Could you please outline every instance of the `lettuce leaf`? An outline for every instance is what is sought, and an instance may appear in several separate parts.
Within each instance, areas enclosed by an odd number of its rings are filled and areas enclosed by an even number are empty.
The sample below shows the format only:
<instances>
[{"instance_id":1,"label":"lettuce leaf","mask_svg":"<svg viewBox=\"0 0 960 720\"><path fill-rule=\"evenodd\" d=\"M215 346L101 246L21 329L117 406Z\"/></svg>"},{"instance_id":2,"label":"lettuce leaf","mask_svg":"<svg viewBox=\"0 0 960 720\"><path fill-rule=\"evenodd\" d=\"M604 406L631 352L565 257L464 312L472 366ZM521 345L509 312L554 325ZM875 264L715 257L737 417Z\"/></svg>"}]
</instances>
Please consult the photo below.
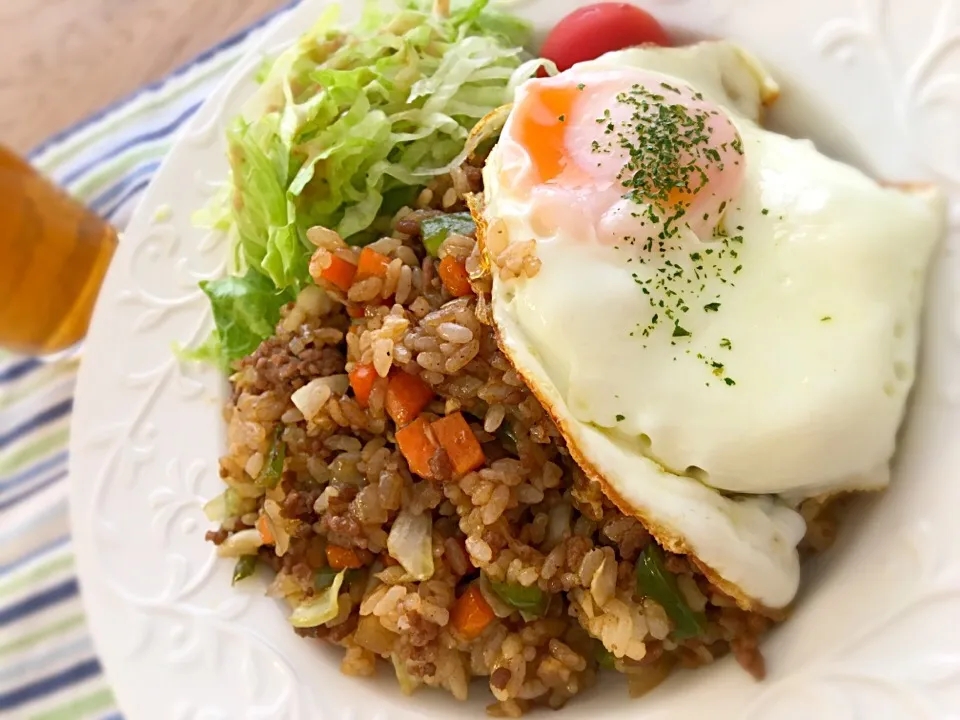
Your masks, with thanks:
<instances>
[{"instance_id":1,"label":"lettuce leaf","mask_svg":"<svg viewBox=\"0 0 960 720\"><path fill-rule=\"evenodd\" d=\"M191 354L191 358L204 360L216 356L226 365L255 351L263 339L272 335L279 318L281 308L296 297L291 290L278 290L270 279L250 268L243 277L231 276L218 280L200 282L200 287L210 300L216 329L211 338Z\"/></svg>"}]
</instances>

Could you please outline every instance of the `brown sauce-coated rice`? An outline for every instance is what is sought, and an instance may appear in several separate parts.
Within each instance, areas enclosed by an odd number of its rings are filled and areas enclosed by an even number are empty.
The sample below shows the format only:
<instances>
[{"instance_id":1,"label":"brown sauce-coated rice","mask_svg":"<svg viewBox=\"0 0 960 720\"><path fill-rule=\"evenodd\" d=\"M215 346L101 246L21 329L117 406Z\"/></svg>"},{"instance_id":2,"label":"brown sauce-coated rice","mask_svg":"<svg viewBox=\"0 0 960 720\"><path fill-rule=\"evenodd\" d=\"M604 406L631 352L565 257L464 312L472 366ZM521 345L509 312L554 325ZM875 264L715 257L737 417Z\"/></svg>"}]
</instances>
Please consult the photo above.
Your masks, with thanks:
<instances>
[{"instance_id":1,"label":"brown sauce-coated rice","mask_svg":"<svg viewBox=\"0 0 960 720\"><path fill-rule=\"evenodd\" d=\"M342 588L335 620L297 633L344 647L343 672L364 677L396 666L408 690L418 686L442 688L465 700L471 677L487 677L493 701L488 710L493 716L516 717L537 706L558 708L594 683L603 663L626 675L632 695L647 693L676 667L699 667L729 653L757 679L765 674L758 643L772 620L740 609L681 556L666 556L686 602L709 619L704 635L680 642L671 638L671 621L660 604L637 595L634 564L652 538L638 521L619 512L573 463L556 428L497 347L491 328L482 322L484 298L451 298L419 242L420 220L444 211L465 211L464 194L479 191L479 170L470 166L420 192L417 207L397 214L394 237L377 242L375 249L391 258L386 276L356 282L346 295L334 289L319 295L315 288L285 310L276 334L239 363L231 380L233 392L225 412L230 447L220 462L221 477L234 490L237 509L209 539L221 546L254 524L262 512L272 518L277 544L259 548L259 558L276 572L269 594L295 602L315 594L315 575L327 565L326 546L349 547L364 565ZM433 468L441 481L424 480L411 473L398 450L385 406L387 375L397 369L420 376L437 394L424 411L430 420L458 410L468 418L488 460L485 466L458 479L442 461ZM431 515L434 575L414 583L386 551L391 525L401 510ZM332 392L309 420L291 403L291 395L315 379L350 373L358 363L372 363L378 376L364 409L349 392ZM456 597L475 579L497 617L474 641L460 636L450 620ZM495 594L491 582L536 587L551 598L545 614L525 619ZM833 516L812 502L801 508L809 527L804 551L821 551L833 541ZM254 480L263 468L276 432L286 448L281 482L272 490L258 489ZM533 242L503 250L498 261L502 273L534 273L538 266ZM316 271L330 265L329 253L356 257L334 232L317 227L308 236L319 248ZM477 268L475 239L452 234L439 250Z\"/></svg>"}]
</instances>

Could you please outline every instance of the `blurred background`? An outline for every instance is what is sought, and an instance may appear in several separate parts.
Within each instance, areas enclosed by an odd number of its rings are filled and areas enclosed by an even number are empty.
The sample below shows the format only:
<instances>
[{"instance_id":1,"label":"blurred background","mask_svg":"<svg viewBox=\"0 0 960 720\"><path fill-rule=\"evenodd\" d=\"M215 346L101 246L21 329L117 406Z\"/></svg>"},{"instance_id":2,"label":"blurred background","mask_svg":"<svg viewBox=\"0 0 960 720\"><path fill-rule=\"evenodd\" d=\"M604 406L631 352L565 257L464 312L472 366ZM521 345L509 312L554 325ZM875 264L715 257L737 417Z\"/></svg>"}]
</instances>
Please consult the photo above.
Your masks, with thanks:
<instances>
[{"instance_id":1,"label":"blurred background","mask_svg":"<svg viewBox=\"0 0 960 720\"><path fill-rule=\"evenodd\" d=\"M170 71L277 8L287 4L289 0L0 0L0 142L23 155L43 140L139 88L166 76Z\"/></svg>"}]
</instances>

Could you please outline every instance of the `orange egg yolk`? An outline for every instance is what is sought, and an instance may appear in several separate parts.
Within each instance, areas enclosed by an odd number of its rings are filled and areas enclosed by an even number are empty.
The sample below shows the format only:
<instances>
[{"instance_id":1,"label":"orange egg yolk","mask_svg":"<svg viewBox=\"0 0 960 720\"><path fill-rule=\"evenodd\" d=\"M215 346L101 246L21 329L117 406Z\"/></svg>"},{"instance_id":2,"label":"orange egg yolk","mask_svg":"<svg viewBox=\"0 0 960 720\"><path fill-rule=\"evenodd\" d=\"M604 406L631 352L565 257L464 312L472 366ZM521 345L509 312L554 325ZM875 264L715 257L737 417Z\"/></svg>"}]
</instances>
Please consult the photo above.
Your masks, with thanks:
<instances>
[{"instance_id":1,"label":"orange egg yolk","mask_svg":"<svg viewBox=\"0 0 960 720\"><path fill-rule=\"evenodd\" d=\"M501 180L502 188L515 187L520 196L529 196L542 225L586 225L577 235L615 244L625 237L674 232L686 226L698 237L711 237L727 206L739 192L744 176L743 146L735 125L723 110L686 85L670 86L659 77L641 70L617 69L532 81L520 91L506 133L506 147L516 147L515 163Z\"/></svg>"},{"instance_id":2,"label":"orange egg yolk","mask_svg":"<svg viewBox=\"0 0 960 720\"><path fill-rule=\"evenodd\" d=\"M529 155L541 183L550 183L565 175L569 184L576 185L578 177L583 175L574 161L567 155L565 139L568 125L571 121L573 108L582 91L578 88L569 86L553 87L540 86L531 94L530 103L519 126L518 139ZM701 183L696 187L673 188L666 203L671 207L689 207L702 187Z\"/></svg>"},{"instance_id":3,"label":"orange egg yolk","mask_svg":"<svg viewBox=\"0 0 960 720\"><path fill-rule=\"evenodd\" d=\"M528 153L539 176L540 182L546 183L557 179L571 165L565 150L566 121L571 117L573 106L580 92L576 87L541 87L537 88L535 97L531 97L531 105L523 117L518 130L518 139Z\"/></svg>"}]
</instances>

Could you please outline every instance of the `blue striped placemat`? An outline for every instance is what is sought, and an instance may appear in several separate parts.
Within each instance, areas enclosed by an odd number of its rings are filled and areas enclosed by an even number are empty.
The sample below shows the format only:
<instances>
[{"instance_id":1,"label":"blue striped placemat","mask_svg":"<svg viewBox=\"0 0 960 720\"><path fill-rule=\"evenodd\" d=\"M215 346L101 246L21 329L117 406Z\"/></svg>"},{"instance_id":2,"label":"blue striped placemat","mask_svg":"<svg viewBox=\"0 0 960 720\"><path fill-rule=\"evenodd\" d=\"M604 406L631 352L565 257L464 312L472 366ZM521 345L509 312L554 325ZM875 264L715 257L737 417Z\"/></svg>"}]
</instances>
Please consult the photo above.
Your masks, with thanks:
<instances>
[{"instance_id":1,"label":"blue striped placemat","mask_svg":"<svg viewBox=\"0 0 960 720\"><path fill-rule=\"evenodd\" d=\"M67 720L119 718L119 713L96 656L80 603L68 523L67 494L67 443L78 360L48 362L0 352L0 716L29 720ZM256 43L263 25L273 16L214 48L163 80L44 143L29 156L34 165L122 229L183 124L192 116L224 76L228 69Z\"/></svg>"}]
</instances>

